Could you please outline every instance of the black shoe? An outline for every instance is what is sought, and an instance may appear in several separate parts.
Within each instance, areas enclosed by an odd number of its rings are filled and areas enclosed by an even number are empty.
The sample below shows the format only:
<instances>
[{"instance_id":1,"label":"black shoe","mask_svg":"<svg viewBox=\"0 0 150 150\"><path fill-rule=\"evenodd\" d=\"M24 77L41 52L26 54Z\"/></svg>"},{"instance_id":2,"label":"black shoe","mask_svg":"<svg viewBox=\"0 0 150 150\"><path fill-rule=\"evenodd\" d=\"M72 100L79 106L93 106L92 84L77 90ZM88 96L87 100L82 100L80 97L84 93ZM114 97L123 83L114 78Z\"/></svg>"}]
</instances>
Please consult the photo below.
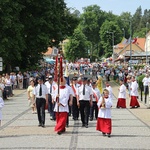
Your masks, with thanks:
<instances>
[{"instance_id":1,"label":"black shoe","mask_svg":"<svg viewBox=\"0 0 150 150\"><path fill-rule=\"evenodd\" d=\"M130 109L134 109L136 107L130 107Z\"/></svg>"},{"instance_id":2,"label":"black shoe","mask_svg":"<svg viewBox=\"0 0 150 150\"><path fill-rule=\"evenodd\" d=\"M103 136L106 136L106 133L102 132Z\"/></svg>"},{"instance_id":3,"label":"black shoe","mask_svg":"<svg viewBox=\"0 0 150 150\"><path fill-rule=\"evenodd\" d=\"M59 135L61 135L63 133L59 131L59 132L56 133Z\"/></svg>"},{"instance_id":4,"label":"black shoe","mask_svg":"<svg viewBox=\"0 0 150 150\"><path fill-rule=\"evenodd\" d=\"M66 125L67 129L69 126L67 123Z\"/></svg>"},{"instance_id":5,"label":"black shoe","mask_svg":"<svg viewBox=\"0 0 150 150\"><path fill-rule=\"evenodd\" d=\"M44 128L45 128L45 125L44 124L40 125Z\"/></svg>"},{"instance_id":6,"label":"black shoe","mask_svg":"<svg viewBox=\"0 0 150 150\"><path fill-rule=\"evenodd\" d=\"M85 125L85 128L88 128L88 125Z\"/></svg>"},{"instance_id":7,"label":"black shoe","mask_svg":"<svg viewBox=\"0 0 150 150\"><path fill-rule=\"evenodd\" d=\"M85 124L82 124L82 127L85 127Z\"/></svg>"},{"instance_id":8,"label":"black shoe","mask_svg":"<svg viewBox=\"0 0 150 150\"><path fill-rule=\"evenodd\" d=\"M90 118L90 121L93 121L93 118Z\"/></svg>"},{"instance_id":9,"label":"black shoe","mask_svg":"<svg viewBox=\"0 0 150 150\"><path fill-rule=\"evenodd\" d=\"M109 134L106 135L110 138L112 136Z\"/></svg>"},{"instance_id":10,"label":"black shoe","mask_svg":"<svg viewBox=\"0 0 150 150\"><path fill-rule=\"evenodd\" d=\"M42 125L43 124L39 123L38 127L41 127Z\"/></svg>"},{"instance_id":11,"label":"black shoe","mask_svg":"<svg viewBox=\"0 0 150 150\"><path fill-rule=\"evenodd\" d=\"M65 129L61 131L63 133L67 130Z\"/></svg>"}]
</instances>

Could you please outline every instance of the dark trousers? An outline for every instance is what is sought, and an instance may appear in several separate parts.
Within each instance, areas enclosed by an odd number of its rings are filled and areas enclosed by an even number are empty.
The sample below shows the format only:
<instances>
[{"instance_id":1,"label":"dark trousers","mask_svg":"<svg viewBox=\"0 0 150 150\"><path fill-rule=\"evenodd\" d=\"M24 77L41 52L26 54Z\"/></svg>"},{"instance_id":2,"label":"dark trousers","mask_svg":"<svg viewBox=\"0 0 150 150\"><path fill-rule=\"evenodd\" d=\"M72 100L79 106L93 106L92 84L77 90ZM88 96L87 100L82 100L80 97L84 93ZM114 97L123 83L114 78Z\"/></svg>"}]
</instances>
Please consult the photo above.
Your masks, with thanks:
<instances>
[{"instance_id":1,"label":"dark trousers","mask_svg":"<svg viewBox=\"0 0 150 150\"><path fill-rule=\"evenodd\" d=\"M7 99L7 92L5 87L3 93L3 98L6 99Z\"/></svg>"},{"instance_id":2,"label":"dark trousers","mask_svg":"<svg viewBox=\"0 0 150 150\"><path fill-rule=\"evenodd\" d=\"M148 86L144 86L144 90L145 98L145 104L147 101L147 96L149 93L149 87Z\"/></svg>"},{"instance_id":3,"label":"dark trousers","mask_svg":"<svg viewBox=\"0 0 150 150\"><path fill-rule=\"evenodd\" d=\"M73 119L76 119L74 120L78 119L79 115L79 109L77 105L77 101L76 97L73 97L73 101L72 110Z\"/></svg>"},{"instance_id":4,"label":"dark trousers","mask_svg":"<svg viewBox=\"0 0 150 150\"><path fill-rule=\"evenodd\" d=\"M52 119L55 120L55 116L54 109L55 104L52 103L52 98L51 94L48 94L48 110L50 114L51 117L52 115Z\"/></svg>"},{"instance_id":5,"label":"dark trousers","mask_svg":"<svg viewBox=\"0 0 150 150\"><path fill-rule=\"evenodd\" d=\"M27 79L24 79L23 82L23 89L27 89Z\"/></svg>"},{"instance_id":6,"label":"dark trousers","mask_svg":"<svg viewBox=\"0 0 150 150\"><path fill-rule=\"evenodd\" d=\"M68 128L69 124L69 116L71 116L71 112L69 108L69 113L67 115L66 125ZM68 101L68 107L71 108L71 106L69 106L69 99Z\"/></svg>"},{"instance_id":7,"label":"dark trousers","mask_svg":"<svg viewBox=\"0 0 150 150\"><path fill-rule=\"evenodd\" d=\"M97 120L98 114L98 108L97 103L98 102L94 101L92 107L90 107L90 119L93 120L94 112L95 110L95 117Z\"/></svg>"},{"instance_id":8,"label":"dark trousers","mask_svg":"<svg viewBox=\"0 0 150 150\"><path fill-rule=\"evenodd\" d=\"M43 98L36 98L36 105L38 118L39 124L45 124L45 110L46 100Z\"/></svg>"},{"instance_id":9,"label":"dark trousers","mask_svg":"<svg viewBox=\"0 0 150 150\"><path fill-rule=\"evenodd\" d=\"M89 118L90 108L90 102L85 100L80 100L79 103L80 103L80 107L81 119L83 125L86 125L84 124L88 125Z\"/></svg>"}]
</instances>

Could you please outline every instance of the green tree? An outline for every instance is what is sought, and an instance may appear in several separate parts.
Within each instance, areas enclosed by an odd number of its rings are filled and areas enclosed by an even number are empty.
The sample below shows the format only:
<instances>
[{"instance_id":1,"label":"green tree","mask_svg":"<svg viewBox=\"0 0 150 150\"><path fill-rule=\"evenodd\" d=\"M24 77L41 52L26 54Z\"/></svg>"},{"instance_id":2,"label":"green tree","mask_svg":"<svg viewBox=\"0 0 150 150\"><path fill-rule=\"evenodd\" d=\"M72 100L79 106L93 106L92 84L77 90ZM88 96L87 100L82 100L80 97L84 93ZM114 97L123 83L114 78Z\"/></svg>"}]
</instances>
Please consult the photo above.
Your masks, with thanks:
<instances>
[{"instance_id":1,"label":"green tree","mask_svg":"<svg viewBox=\"0 0 150 150\"><path fill-rule=\"evenodd\" d=\"M141 22L142 20L142 10L141 6L139 7L138 7L135 13L132 18L132 29L133 33L140 30L142 26Z\"/></svg>"},{"instance_id":2,"label":"green tree","mask_svg":"<svg viewBox=\"0 0 150 150\"><path fill-rule=\"evenodd\" d=\"M101 42L103 49L103 55L105 55L105 57L108 57L112 55L113 51L113 40L114 40L114 45L118 44L121 40L122 36L120 36L122 31L121 30L119 26L118 27L117 22L109 21L106 20L101 27L100 31L99 32L101 38ZM114 35L114 39L113 39L113 35Z\"/></svg>"},{"instance_id":3,"label":"green tree","mask_svg":"<svg viewBox=\"0 0 150 150\"><path fill-rule=\"evenodd\" d=\"M4 65L6 68L6 70L11 70L12 63L13 64L17 64L17 62L21 61L22 56L21 55L22 50L25 49L26 45L25 47L24 36L23 38L22 33L24 26L25 25L21 24L19 19L20 17L20 13L22 9L24 6L19 3L18 0L14 1L10 1L2 0L0 2L0 8L1 6L0 13L0 27L1 31L0 38L0 56L3 57Z\"/></svg>"},{"instance_id":4,"label":"green tree","mask_svg":"<svg viewBox=\"0 0 150 150\"><path fill-rule=\"evenodd\" d=\"M101 10L99 6L95 5L90 5L92 6L89 6L85 8L84 7L84 12L81 16L81 20L80 24L82 28L83 33L84 33L87 38L87 40L91 43L90 52L91 58L93 55L94 50L96 51L97 55L99 55L100 45L100 37L99 32L100 28L103 23L104 19L105 21L105 16L103 11Z\"/></svg>"},{"instance_id":5,"label":"green tree","mask_svg":"<svg viewBox=\"0 0 150 150\"><path fill-rule=\"evenodd\" d=\"M5 0L1 0L0 3L1 8L0 11L0 18L1 20L0 25L1 29L0 42L1 40L0 47L1 51L0 52L0 56L3 57L4 63L9 68L8 71L16 65L23 69L28 68L34 66L38 64L38 60L43 57L42 53L46 52L48 46L58 45L60 41L61 41L66 37L72 34L77 25L78 25L79 19L76 13L71 14L68 8L67 10L66 3L62 0L55 0L51 1L47 0L42 1L38 0L39 1L24 0L20 1L18 0L14 1Z\"/></svg>"},{"instance_id":6,"label":"green tree","mask_svg":"<svg viewBox=\"0 0 150 150\"><path fill-rule=\"evenodd\" d=\"M75 61L77 59L82 58L80 57L87 58L88 56L88 43L85 36L82 32L80 28L78 26L77 30L76 28L73 34L69 39L69 41L65 48L65 58L70 61Z\"/></svg>"}]
</instances>

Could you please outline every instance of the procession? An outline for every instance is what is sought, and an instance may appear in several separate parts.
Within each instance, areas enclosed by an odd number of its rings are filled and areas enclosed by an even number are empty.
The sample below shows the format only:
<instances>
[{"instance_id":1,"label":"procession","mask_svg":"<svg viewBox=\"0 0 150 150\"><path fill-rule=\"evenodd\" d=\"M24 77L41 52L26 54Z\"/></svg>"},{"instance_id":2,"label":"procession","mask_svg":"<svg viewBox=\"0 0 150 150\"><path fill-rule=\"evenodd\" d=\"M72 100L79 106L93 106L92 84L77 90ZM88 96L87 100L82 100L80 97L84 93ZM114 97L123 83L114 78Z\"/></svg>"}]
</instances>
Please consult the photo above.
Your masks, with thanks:
<instances>
[{"instance_id":1,"label":"procession","mask_svg":"<svg viewBox=\"0 0 150 150\"><path fill-rule=\"evenodd\" d=\"M1 112L4 105L3 97L10 97L13 93L13 89L21 87L27 90L28 100L29 107L31 107L31 114L37 114L38 122L38 126L45 128L45 116L46 110L49 114L50 120L55 121L56 123L54 130L59 136L66 131L66 129L69 125L69 120L71 116L74 121L81 120L82 124L82 127L88 128L88 126L93 119L98 121L95 126L96 130L102 132L102 135L105 136L111 137L112 128L111 111L112 106L114 97L113 90L109 82L114 81L118 86L118 94L116 106L116 109L124 109L128 108L133 109L140 107L139 101L139 87L137 78L141 73L136 70L132 72L126 68L120 69L118 75L117 80L113 80L112 72L113 73L115 69L108 66L101 66L101 64L97 63L97 69L90 67L93 65L91 64L86 65L87 68L82 68L79 66L78 68L68 67L70 64L65 62L61 56L56 57L56 62L51 69L44 70L44 67L41 72L37 71L35 75L31 75L27 74L22 75L22 86L20 84L20 78L21 71L17 76L17 78L14 76L6 74L6 77L1 77L0 81L1 83ZM145 93L148 94L149 93L150 79L148 73L143 69L145 76L142 81L144 88ZM128 107L126 104L127 95L129 95L130 100L130 104ZM18 85L14 88L15 84L14 79L18 80ZM8 86L10 86L10 90L6 90ZM29 81L27 84L27 76ZM122 75L119 75L121 71ZM149 97L146 99L149 100ZM88 70L92 72L86 71ZM71 73L69 76L69 72ZM5 96L5 92L7 93ZM149 103L149 101L145 104ZM2 114L1 117L2 120Z\"/></svg>"},{"instance_id":2,"label":"procession","mask_svg":"<svg viewBox=\"0 0 150 150\"><path fill-rule=\"evenodd\" d=\"M104 149L107 150L150 150L150 45L150 14L149 3L135 0L125 2L117 0L113 1L107 0L103 1L93 0L86 1L60 0L51 1L49 0L39 1L18 1L2 0L0 3L0 26L1 30L0 43L0 149L6 150L41 150L45 149L50 150L100 150Z\"/></svg>"}]
</instances>

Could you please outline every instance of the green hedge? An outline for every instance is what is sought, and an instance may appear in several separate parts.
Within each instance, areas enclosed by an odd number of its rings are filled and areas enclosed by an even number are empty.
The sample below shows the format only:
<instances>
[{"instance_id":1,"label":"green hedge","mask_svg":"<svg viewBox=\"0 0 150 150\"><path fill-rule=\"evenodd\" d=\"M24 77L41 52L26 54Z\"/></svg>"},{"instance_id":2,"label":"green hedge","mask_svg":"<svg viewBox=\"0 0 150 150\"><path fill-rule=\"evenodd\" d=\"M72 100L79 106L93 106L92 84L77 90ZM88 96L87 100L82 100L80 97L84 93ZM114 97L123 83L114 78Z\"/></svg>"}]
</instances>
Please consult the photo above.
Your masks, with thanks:
<instances>
[{"instance_id":1,"label":"green hedge","mask_svg":"<svg viewBox=\"0 0 150 150\"><path fill-rule=\"evenodd\" d=\"M142 81L145 76L146 75L140 75L137 79L139 86L140 89L143 90L143 82Z\"/></svg>"},{"instance_id":2,"label":"green hedge","mask_svg":"<svg viewBox=\"0 0 150 150\"><path fill-rule=\"evenodd\" d=\"M141 64L136 64L138 65L133 65L134 69L136 70L142 68L144 68L145 65Z\"/></svg>"}]
</instances>

